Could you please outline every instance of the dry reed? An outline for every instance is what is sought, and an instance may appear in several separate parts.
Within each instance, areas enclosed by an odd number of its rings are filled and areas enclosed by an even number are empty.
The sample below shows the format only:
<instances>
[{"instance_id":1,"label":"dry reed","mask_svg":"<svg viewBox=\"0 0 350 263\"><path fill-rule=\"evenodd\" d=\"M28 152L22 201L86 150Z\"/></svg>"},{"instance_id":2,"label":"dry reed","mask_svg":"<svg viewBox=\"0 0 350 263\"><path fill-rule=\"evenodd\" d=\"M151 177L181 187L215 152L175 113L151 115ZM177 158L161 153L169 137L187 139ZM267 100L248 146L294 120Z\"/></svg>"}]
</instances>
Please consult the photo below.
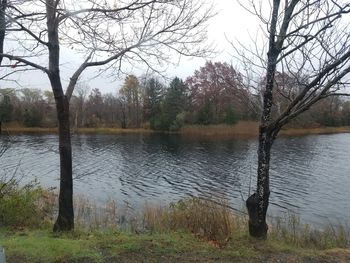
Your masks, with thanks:
<instances>
[{"instance_id":1,"label":"dry reed","mask_svg":"<svg viewBox=\"0 0 350 263\"><path fill-rule=\"evenodd\" d=\"M241 121L234 125L227 125L223 124L215 125L191 125L185 126L181 129L180 134L190 137L195 137L199 136L208 137L220 138L231 137L253 137L258 135L258 123L250 121Z\"/></svg>"},{"instance_id":2,"label":"dry reed","mask_svg":"<svg viewBox=\"0 0 350 263\"><path fill-rule=\"evenodd\" d=\"M294 246L301 247L310 247L319 249L340 248L346 248L350 247L350 229L348 226L340 224L336 225L330 223L322 229L318 229L314 228L310 225L301 223L300 219L297 215L293 214L289 214L284 218L275 218L272 222L272 227L270 227L270 236L274 239L293 244Z\"/></svg>"},{"instance_id":3,"label":"dry reed","mask_svg":"<svg viewBox=\"0 0 350 263\"><path fill-rule=\"evenodd\" d=\"M183 199L175 203L173 203L167 208L146 205L143 214L143 220L144 228L149 230L152 232L177 231L184 231L189 232L200 238L216 242L220 245L225 244L229 239L234 231L235 221L235 217L224 200L221 204L209 200L198 198L190 198L186 199Z\"/></svg>"}]
</instances>

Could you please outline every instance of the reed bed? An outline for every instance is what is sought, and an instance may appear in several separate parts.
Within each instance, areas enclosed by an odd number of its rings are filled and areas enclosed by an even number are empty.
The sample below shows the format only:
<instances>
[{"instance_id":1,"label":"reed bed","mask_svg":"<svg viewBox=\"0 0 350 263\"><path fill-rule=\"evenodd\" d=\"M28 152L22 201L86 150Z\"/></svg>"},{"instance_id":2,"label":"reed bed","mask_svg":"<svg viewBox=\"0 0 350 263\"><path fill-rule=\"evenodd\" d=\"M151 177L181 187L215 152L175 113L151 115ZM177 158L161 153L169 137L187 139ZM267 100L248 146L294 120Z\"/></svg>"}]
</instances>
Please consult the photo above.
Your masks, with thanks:
<instances>
[{"instance_id":1,"label":"reed bed","mask_svg":"<svg viewBox=\"0 0 350 263\"><path fill-rule=\"evenodd\" d=\"M257 138L258 135L259 123L252 121L241 121L234 125L227 125L223 124L213 125L187 125L183 127L178 131L167 132L165 131L155 131L148 128L131 128L125 129L114 127L81 128L76 129L72 127L72 133L85 134L149 134L158 133L179 134L182 136L192 138L211 138L215 139L226 138ZM345 126L341 127L323 127L301 128L293 128L289 127L284 129L280 132L280 136L297 136L317 134L325 134L348 133L350 132L350 126ZM59 131L54 127L49 128L47 127L23 127L16 125L11 125L4 127L3 132L11 134L12 133L56 133Z\"/></svg>"},{"instance_id":2,"label":"reed bed","mask_svg":"<svg viewBox=\"0 0 350 263\"><path fill-rule=\"evenodd\" d=\"M270 235L272 239L277 240L291 244L294 246L302 248L304 247L320 249L341 248L350 248L350 227L346 225L340 223L336 225L330 223L326 225L321 229L315 228L308 224L304 224L300 222L300 219L297 215L289 213L283 218L278 218L272 219L271 224L270 231Z\"/></svg>"},{"instance_id":3,"label":"reed bed","mask_svg":"<svg viewBox=\"0 0 350 263\"><path fill-rule=\"evenodd\" d=\"M196 137L200 136L217 138L236 137L254 137L258 135L258 123L251 121L241 121L234 125L227 125L223 124L215 125L192 125L184 126L180 131L181 135L188 137Z\"/></svg>"}]
</instances>

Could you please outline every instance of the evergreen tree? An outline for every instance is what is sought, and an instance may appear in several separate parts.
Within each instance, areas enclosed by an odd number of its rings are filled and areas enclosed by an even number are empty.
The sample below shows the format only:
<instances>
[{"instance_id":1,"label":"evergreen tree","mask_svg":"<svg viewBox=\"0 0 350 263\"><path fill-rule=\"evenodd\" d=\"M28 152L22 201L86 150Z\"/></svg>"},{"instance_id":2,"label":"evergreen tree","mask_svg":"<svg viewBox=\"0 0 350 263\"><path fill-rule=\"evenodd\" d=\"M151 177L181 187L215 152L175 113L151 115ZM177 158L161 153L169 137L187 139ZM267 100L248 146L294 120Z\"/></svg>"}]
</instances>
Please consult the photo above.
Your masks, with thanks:
<instances>
[{"instance_id":1,"label":"evergreen tree","mask_svg":"<svg viewBox=\"0 0 350 263\"><path fill-rule=\"evenodd\" d=\"M150 78L150 79L144 81L143 88L143 92L144 96L143 101L143 113L144 121L150 121L151 128L154 128L154 126L157 116L159 116L161 111L161 103L163 98L165 87L158 79L154 78Z\"/></svg>"},{"instance_id":2,"label":"evergreen tree","mask_svg":"<svg viewBox=\"0 0 350 263\"><path fill-rule=\"evenodd\" d=\"M184 113L183 113L186 108L187 103L186 102L186 93L187 87L182 80L176 77L172 80L164 98L160 115L155 123L155 129L170 130L176 130L180 129L183 124L184 120Z\"/></svg>"}]
</instances>

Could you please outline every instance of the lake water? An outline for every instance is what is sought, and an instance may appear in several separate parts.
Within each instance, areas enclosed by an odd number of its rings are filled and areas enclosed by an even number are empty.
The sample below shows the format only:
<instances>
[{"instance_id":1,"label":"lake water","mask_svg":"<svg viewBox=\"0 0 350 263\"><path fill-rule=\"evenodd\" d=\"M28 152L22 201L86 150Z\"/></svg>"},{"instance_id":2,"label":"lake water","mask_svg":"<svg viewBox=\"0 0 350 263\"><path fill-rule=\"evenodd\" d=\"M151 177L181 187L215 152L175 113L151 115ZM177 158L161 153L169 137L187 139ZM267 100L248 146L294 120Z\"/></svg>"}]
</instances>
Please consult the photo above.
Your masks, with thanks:
<instances>
[{"instance_id":1,"label":"lake water","mask_svg":"<svg viewBox=\"0 0 350 263\"><path fill-rule=\"evenodd\" d=\"M216 198L227 198L234 209L244 210L244 200L255 187L257 159L257 139L235 139L221 140L184 138L178 135L146 134L120 134L118 135L74 135L72 139L73 155L74 190L76 194L82 194L98 202L102 202L110 198L122 203L126 202L135 207L141 206L146 202L153 202L165 204L187 196L202 196ZM302 221L315 224L349 222L350 212L350 134L337 134L333 135L319 135L278 138L273 147L271 170L271 202L268 214L280 216L289 211L300 214ZM46 187L57 187L59 172L58 139L56 135L17 135L9 137L0 136L0 142L10 147L0 159L0 172L10 175L16 172L25 182L36 178Z\"/></svg>"}]
</instances>

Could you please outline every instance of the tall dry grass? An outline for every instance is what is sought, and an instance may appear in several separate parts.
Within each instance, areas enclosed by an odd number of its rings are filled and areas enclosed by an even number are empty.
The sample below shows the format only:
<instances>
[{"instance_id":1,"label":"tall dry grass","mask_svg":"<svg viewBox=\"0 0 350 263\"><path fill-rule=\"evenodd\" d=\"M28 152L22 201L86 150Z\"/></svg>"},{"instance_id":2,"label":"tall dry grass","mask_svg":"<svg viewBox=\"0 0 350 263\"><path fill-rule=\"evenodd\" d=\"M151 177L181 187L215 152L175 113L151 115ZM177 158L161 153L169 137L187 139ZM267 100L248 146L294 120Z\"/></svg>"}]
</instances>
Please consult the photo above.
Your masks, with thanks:
<instances>
[{"instance_id":1,"label":"tall dry grass","mask_svg":"<svg viewBox=\"0 0 350 263\"><path fill-rule=\"evenodd\" d=\"M155 131L149 128L149 126L145 125L141 128L133 128L125 129L114 127L79 128L77 129L72 128L72 132L84 134L120 134L124 133L137 134L164 133L179 134L188 137L200 137L217 139L218 138L249 138L258 136L258 131L259 123L254 121L241 121L234 125L219 124L215 125L186 125L176 132ZM302 128L285 127L280 133L281 136L296 136L314 134L323 134L346 133L350 132L350 126L344 126L342 127L318 127ZM3 128L4 132L13 133L58 133L57 128L53 127L24 127L17 123L10 123Z\"/></svg>"},{"instance_id":2,"label":"tall dry grass","mask_svg":"<svg viewBox=\"0 0 350 263\"><path fill-rule=\"evenodd\" d=\"M341 224L335 225L330 223L322 229L315 228L308 224L301 223L300 219L297 215L293 214L289 214L284 218L275 218L272 222L270 229L270 234L271 238L279 240L288 243L292 244L298 247L309 247L318 249L341 248L350 248L350 230L349 226Z\"/></svg>"},{"instance_id":3,"label":"tall dry grass","mask_svg":"<svg viewBox=\"0 0 350 263\"><path fill-rule=\"evenodd\" d=\"M223 124L215 125L192 125L184 126L180 131L181 134L190 137L211 137L215 139L220 138L227 138L236 137L240 138L251 137L257 137L258 135L259 123L251 121L241 121L234 125L227 125ZM323 127L301 128L287 128L283 129L280 133L281 136L296 136L318 134L327 134L346 133L350 132L350 126L345 126L343 127Z\"/></svg>"},{"instance_id":4,"label":"tall dry grass","mask_svg":"<svg viewBox=\"0 0 350 263\"><path fill-rule=\"evenodd\" d=\"M181 128L180 133L189 137L196 137L200 136L209 137L219 138L232 137L250 137L258 135L258 123L251 121L241 121L234 125L217 124L219 125L187 125Z\"/></svg>"},{"instance_id":5,"label":"tall dry grass","mask_svg":"<svg viewBox=\"0 0 350 263\"><path fill-rule=\"evenodd\" d=\"M146 205L143 214L143 222L144 228L152 232L183 231L189 232L200 238L217 242L221 245L229 240L236 226L236 218L225 201L220 204L206 199L196 198L187 198L171 204L166 208L158 206Z\"/></svg>"},{"instance_id":6,"label":"tall dry grass","mask_svg":"<svg viewBox=\"0 0 350 263\"><path fill-rule=\"evenodd\" d=\"M313 135L326 134L346 133L350 133L350 128L349 126L345 126L343 127L326 127L306 128L290 128L282 130L280 134L283 136L293 136L310 135L315 134Z\"/></svg>"},{"instance_id":7,"label":"tall dry grass","mask_svg":"<svg viewBox=\"0 0 350 263\"><path fill-rule=\"evenodd\" d=\"M74 199L75 219L76 225L81 228L96 229L118 228L120 223L119 216L120 212L115 201L111 200L106 201L103 205L98 205L94 202L90 201L87 197L79 196Z\"/></svg>"}]
</instances>

